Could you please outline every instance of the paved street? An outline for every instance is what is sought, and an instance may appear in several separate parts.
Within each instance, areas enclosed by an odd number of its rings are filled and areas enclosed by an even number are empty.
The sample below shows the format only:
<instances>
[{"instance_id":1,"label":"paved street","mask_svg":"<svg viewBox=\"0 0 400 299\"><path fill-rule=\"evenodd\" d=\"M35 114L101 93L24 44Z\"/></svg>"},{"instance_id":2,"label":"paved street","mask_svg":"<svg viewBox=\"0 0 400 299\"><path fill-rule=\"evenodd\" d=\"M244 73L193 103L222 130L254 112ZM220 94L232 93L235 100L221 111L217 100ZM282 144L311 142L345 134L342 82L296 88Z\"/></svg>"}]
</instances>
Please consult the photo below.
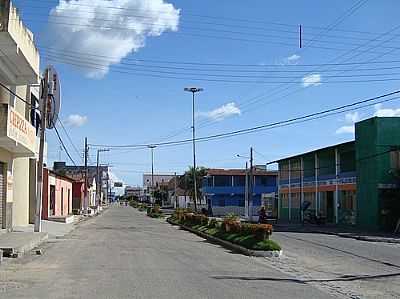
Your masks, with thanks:
<instances>
[{"instance_id":1,"label":"paved street","mask_svg":"<svg viewBox=\"0 0 400 299\"><path fill-rule=\"evenodd\" d=\"M286 250L283 259L273 261L274 266L284 272L309 281L313 285L341 293L345 296L367 298L400 298L400 244L377 243L339 237L331 235L319 234L283 232L275 232L274 237L282 246Z\"/></svg>"},{"instance_id":2,"label":"paved street","mask_svg":"<svg viewBox=\"0 0 400 299\"><path fill-rule=\"evenodd\" d=\"M211 244L192 234L179 230L160 220L151 219L131 208L115 206L106 211L102 216L84 222L78 228L62 239L54 240L44 246L44 255L40 256L29 255L17 260L8 261L0 266L0 298L331 298L328 294L291 276L280 272L268 266L269 260L262 258L251 258L231 252L216 245Z\"/></svg>"}]
</instances>

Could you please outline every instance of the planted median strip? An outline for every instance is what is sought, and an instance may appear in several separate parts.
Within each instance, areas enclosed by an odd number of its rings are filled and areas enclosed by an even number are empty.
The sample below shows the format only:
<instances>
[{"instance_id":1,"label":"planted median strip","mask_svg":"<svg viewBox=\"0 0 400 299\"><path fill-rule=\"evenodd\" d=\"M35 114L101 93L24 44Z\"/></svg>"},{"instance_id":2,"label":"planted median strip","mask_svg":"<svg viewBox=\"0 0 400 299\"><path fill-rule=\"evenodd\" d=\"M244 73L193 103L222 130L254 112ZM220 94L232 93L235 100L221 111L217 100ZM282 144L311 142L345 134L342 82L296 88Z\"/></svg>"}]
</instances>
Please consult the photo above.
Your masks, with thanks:
<instances>
[{"instance_id":1,"label":"planted median strip","mask_svg":"<svg viewBox=\"0 0 400 299\"><path fill-rule=\"evenodd\" d=\"M180 210L178 210L167 220L172 224L178 225L185 229L197 234L205 238L218 243L233 250L239 251L247 255L262 256L280 256L281 252L281 247L274 241L270 239L272 232L272 226L268 224L255 224L241 223L237 217L232 215L228 216L222 222L215 219L210 219L204 215L200 215Z\"/></svg>"}]
</instances>

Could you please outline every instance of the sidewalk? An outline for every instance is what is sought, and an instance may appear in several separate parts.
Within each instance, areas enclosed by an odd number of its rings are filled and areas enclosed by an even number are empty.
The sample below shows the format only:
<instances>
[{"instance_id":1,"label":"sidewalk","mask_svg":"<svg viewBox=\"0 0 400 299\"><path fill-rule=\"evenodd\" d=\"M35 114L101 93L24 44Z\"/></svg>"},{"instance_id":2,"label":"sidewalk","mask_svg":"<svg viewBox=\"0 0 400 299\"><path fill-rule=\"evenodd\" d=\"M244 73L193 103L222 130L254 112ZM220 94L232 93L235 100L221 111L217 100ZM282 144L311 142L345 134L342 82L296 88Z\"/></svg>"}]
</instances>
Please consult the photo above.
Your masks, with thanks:
<instances>
[{"instance_id":1,"label":"sidewalk","mask_svg":"<svg viewBox=\"0 0 400 299\"><path fill-rule=\"evenodd\" d=\"M381 232L368 232L359 230L355 228L347 228L328 225L322 225L304 224L306 225L299 224L279 223L274 225L274 230L278 232L290 232L311 233L315 233L335 235L345 238L351 238L359 240L374 242L396 243L400 244L400 234L393 234Z\"/></svg>"},{"instance_id":2,"label":"sidewalk","mask_svg":"<svg viewBox=\"0 0 400 299\"><path fill-rule=\"evenodd\" d=\"M48 234L44 232L39 233L29 232L12 232L8 233L0 233L0 248L2 251L2 255L0 258L1 261L2 256L8 257L19 257L36 247L40 244L48 239Z\"/></svg>"}]
</instances>

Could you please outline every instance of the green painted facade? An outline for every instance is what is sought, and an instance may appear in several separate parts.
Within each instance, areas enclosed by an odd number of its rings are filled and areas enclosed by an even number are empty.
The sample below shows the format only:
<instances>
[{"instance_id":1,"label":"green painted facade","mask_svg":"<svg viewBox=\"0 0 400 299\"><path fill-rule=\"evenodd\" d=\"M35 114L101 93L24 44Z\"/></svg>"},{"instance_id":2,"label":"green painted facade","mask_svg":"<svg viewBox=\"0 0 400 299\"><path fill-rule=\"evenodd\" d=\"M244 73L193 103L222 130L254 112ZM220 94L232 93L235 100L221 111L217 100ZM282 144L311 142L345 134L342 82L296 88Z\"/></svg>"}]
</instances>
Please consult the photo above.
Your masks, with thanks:
<instances>
[{"instance_id":1,"label":"green painted facade","mask_svg":"<svg viewBox=\"0 0 400 299\"><path fill-rule=\"evenodd\" d=\"M288 178L288 165L290 160L291 168L291 190L298 190L301 183L301 173L303 173L304 188L308 187L308 191L304 192L304 199L313 203L308 212L325 214L329 222L347 225L356 225L361 228L371 230L385 230L392 231L400 217L400 193L399 189L400 175L400 117L375 117L356 123L355 128L355 141L339 144L277 161L279 165L280 174L279 187L287 190L289 185ZM326 184L335 183L336 176L335 161L335 150L337 151L339 164L338 185L356 183L356 191L346 190L333 191L333 196L337 197L337 211L336 204L333 205L334 213L332 219L332 191L310 192L310 188L315 188L315 154L318 158L317 162L318 182L319 186ZM283 191L280 195L279 207L280 211L279 218L284 221L297 222L301 220L299 208L301 204L301 200L291 191L292 204L288 201L289 195ZM302 158L303 164L302 171L296 168Z\"/></svg>"},{"instance_id":2,"label":"green painted facade","mask_svg":"<svg viewBox=\"0 0 400 299\"><path fill-rule=\"evenodd\" d=\"M392 164L393 150L396 151L400 146L400 118L394 117L387 117L381 118L375 117L356 124L356 152L357 174L357 225L363 228L375 230L380 229L389 229L393 224L389 223L395 221L388 218L395 219L399 213L393 205L388 202L399 200L396 190L397 180L393 174L393 171L396 166ZM386 208L390 209L389 213Z\"/></svg>"}]
</instances>

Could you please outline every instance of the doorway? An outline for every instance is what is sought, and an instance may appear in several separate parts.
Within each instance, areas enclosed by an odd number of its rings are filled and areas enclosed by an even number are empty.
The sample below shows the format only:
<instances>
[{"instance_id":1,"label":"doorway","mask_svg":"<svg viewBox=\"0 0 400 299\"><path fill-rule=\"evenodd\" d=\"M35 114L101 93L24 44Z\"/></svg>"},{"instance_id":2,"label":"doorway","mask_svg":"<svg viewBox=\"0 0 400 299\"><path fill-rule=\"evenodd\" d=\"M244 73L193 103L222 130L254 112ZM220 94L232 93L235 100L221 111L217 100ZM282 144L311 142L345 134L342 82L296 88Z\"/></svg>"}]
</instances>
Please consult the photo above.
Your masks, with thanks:
<instances>
[{"instance_id":1,"label":"doorway","mask_svg":"<svg viewBox=\"0 0 400 299\"><path fill-rule=\"evenodd\" d=\"M50 216L54 216L55 214L55 187L54 185L50 185L50 201L49 214Z\"/></svg>"},{"instance_id":2,"label":"doorway","mask_svg":"<svg viewBox=\"0 0 400 299\"><path fill-rule=\"evenodd\" d=\"M326 205L327 203L326 209L327 207L327 222L329 223L333 223L334 221L334 192L332 191L328 191L327 194L326 201L327 199Z\"/></svg>"}]
</instances>

